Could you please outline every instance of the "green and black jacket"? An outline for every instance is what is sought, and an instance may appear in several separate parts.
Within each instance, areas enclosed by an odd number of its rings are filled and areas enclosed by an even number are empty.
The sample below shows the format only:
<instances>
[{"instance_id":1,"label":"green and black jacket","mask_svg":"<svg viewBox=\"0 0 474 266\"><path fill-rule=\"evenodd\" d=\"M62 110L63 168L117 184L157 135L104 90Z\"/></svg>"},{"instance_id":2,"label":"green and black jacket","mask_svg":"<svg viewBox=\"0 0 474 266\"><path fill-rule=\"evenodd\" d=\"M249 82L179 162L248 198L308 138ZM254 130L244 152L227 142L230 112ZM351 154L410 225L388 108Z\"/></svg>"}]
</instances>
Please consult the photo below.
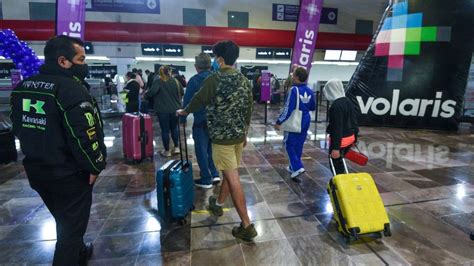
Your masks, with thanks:
<instances>
[{"instance_id":1,"label":"green and black jacket","mask_svg":"<svg viewBox=\"0 0 474 266\"><path fill-rule=\"evenodd\" d=\"M23 163L28 177L38 180L52 180L82 172L87 172L91 174L98 174L106 167L106 148L104 144L104 137L102 121L99 109L95 100L88 92L82 81L73 76L67 71L55 65L45 64L40 69L40 74L29 78L23 81L11 92L11 119L13 123L13 131L20 141L21 149L25 156Z\"/></svg>"},{"instance_id":2,"label":"green and black jacket","mask_svg":"<svg viewBox=\"0 0 474 266\"><path fill-rule=\"evenodd\" d=\"M212 143L223 145L232 145L244 142L247 135L250 124L253 100L250 83L246 77L232 68L222 68L204 80L202 87L194 96L189 104L185 108L186 113L192 113L198 111L202 106L206 106L207 122L209 133Z\"/></svg>"}]
</instances>

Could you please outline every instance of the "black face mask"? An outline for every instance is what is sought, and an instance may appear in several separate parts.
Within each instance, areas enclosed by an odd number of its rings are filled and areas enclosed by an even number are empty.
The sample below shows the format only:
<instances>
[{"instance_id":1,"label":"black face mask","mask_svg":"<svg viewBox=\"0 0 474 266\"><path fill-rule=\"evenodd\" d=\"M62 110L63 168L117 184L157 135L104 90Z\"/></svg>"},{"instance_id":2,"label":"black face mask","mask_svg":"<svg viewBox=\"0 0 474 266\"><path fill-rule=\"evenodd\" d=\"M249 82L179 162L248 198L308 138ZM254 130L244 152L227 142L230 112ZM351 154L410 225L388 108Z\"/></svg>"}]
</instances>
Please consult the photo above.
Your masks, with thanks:
<instances>
[{"instance_id":1,"label":"black face mask","mask_svg":"<svg viewBox=\"0 0 474 266\"><path fill-rule=\"evenodd\" d=\"M74 62L70 69L69 67L69 72L74 76L82 80L89 76L89 69L87 64L74 64Z\"/></svg>"}]
</instances>

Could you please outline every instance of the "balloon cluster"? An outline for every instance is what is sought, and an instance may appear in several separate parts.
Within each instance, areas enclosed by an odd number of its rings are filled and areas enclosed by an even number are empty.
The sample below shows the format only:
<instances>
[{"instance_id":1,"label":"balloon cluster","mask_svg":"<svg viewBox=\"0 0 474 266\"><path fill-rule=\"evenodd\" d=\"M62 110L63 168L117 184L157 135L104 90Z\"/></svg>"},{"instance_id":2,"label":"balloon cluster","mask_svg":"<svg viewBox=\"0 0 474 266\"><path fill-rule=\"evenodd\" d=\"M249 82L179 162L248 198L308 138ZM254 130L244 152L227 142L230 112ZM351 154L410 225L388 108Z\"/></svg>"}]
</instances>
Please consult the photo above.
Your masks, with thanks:
<instances>
[{"instance_id":1,"label":"balloon cluster","mask_svg":"<svg viewBox=\"0 0 474 266\"><path fill-rule=\"evenodd\" d=\"M43 63L38 58L35 52L30 48L26 42L20 41L12 29L0 30L0 55L8 59L11 59L15 65L17 70L18 68L21 72L23 78L27 78L33 75L38 74L39 68Z\"/></svg>"}]
</instances>

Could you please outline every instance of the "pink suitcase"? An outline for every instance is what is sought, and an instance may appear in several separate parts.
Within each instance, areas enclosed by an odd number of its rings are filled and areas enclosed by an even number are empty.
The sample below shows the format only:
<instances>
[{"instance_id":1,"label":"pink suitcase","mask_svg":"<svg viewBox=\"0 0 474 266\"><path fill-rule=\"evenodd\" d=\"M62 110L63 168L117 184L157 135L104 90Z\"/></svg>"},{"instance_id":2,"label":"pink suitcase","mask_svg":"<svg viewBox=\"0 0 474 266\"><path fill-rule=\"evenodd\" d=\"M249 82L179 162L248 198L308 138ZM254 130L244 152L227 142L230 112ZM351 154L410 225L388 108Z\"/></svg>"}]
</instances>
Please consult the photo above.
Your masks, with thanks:
<instances>
[{"instance_id":1,"label":"pink suitcase","mask_svg":"<svg viewBox=\"0 0 474 266\"><path fill-rule=\"evenodd\" d=\"M124 156L126 160L134 160L135 162L139 162L144 159L148 157L153 158L153 133L152 120L150 116L146 114L136 114L127 113L123 115L122 122L122 128L123 150Z\"/></svg>"}]
</instances>

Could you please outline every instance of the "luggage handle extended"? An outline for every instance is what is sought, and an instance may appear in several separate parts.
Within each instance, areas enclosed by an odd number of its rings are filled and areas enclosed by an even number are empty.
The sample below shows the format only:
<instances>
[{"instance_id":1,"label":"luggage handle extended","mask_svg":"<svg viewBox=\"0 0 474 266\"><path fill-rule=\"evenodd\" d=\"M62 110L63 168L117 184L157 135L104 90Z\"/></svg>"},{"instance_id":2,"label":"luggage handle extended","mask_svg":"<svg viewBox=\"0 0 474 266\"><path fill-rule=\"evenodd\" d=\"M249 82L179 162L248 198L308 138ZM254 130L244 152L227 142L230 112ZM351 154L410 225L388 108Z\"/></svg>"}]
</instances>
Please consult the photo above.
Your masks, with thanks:
<instances>
[{"instance_id":1,"label":"luggage handle extended","mask_svg":"<svg viewBox=\"0 0 474 266\"><path fill-rule=\"evenodd\" d=\"M186 124L184 123L182 124L183 126L183 133L182 135L180 131L181 131L180 124L182 123L178 123L178 139L180 152L180 156L181 164L183 168L183 170L187 170L188 167L189 169L189 162L187 145L186 132ZM183 154L182 143L181 138L183 134L184 140L184 142L186 157L186 163L183 159Z\"/></svg>"},{"instance_id":2,"label":"luggage handle extended","mask_svg":"<svg viewBox=\"0 0 474 266\"><path fill-rule=\"evenodd\" d=\"M332 171L335 177L335 175L337 175L334 165L333 160L334 159L330 156L332 155L329 155L329 159ZM342 156L341 154L341 158L345 169L345 173L347 174L349 173L345 160Z\"/></svg>"}]
</instances>

